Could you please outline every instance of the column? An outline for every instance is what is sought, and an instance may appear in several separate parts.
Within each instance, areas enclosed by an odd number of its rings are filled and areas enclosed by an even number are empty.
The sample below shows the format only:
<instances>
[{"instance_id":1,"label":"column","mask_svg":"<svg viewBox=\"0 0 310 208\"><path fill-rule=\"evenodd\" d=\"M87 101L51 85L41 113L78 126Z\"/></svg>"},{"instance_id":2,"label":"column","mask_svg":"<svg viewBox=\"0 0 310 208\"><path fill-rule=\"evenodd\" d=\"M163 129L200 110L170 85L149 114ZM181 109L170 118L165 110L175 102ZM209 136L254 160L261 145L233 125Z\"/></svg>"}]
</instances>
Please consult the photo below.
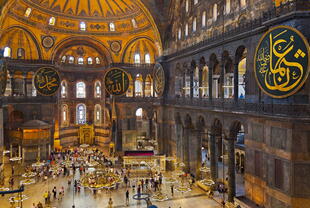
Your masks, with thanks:
<instances>
[{"instance_id":1,"label":"column","mask_svg":"<svg viewBox=\"0 0 310 208\"><path fill-rule=\"evenodd\" d=\"M183 154L184 161L183 161L185 165L185 171L189 172L190 168L189 157L189 145L190 133L191 129L190 128L186 128L184 129L183 146L183 152L184 156Z\"/></svg>"},{"instance_id":2,"label":"column","mask_svg":"<svg viewBox=\"0 0 310 208\"><path fill-rule=\"evenodd\" d=\"M196 69L192 68L191 67L190 74L190 98L193 98L194 92L194 70Z\"/></svg>"},{"instance_id":3,"label":"column","mask_svg":"<svg viewBox=\"0 0 310 208\"><path fill-rule=\"evenodd\" d=\"M25 159L25 148L23 146L22 151L22 163L24 163Z\"/></svg>"},{"instance_id":4,"label":"column","mask_svg":"<svg viewBox=\"0 0 310 208\"><path fill-rule=\"evenodd\" d=\"M236 190L235 177L236 177L235 174L235 140L230 138L227 140L228 144L228 148L227 146L228 152L228 202L233 202L234 200Z\"/></svg>"},{"instance_id":5,"label":"column","mask_svg":"<svg viewBox=\"0 0 310 208\"><path fill-rule=\"evenodd\" d=\"M136 78L134 78L133 81L133 86L132 84L133 88L132 91L133 89L133 97L135 97L135 82Z\"/></svg>"},{"instance_id":6,"label":"column","mask_svg":"<svg viewBox=\"0 0 310 208\"><path fill-rule=\"evenodd\" d=\"M239 63L235 63L234 66L234 101L237 102L238 102L239 86L238 87L239 83L239 79L238 75L239 75L238 69Z\"/></svg>"},{"instance_id":7,"label":"column","mask_svg":"<svg viewBox=\"0 0 310 208\"><path fill-rule=\"evenodd\" d=\"M40 153L41 149L39 145L38 148L38 159L40 162L41 151Z\"/></svg>"},{"instance_id":8,"label":"column","mask_svg":"<svg viewBox=\"0 0 310 208\"><path fill-rule=\"evenodd\" d=\"M14 96L15 83L14 80L14 73L12 73L11 76L10 80L11 78L11 96Z\"/></svg>"},{"instance_id":9,"label":"column","mask_svg":"<svg viewBox=\"0 0 310 208\"><path fill-rule=\"evenodd\" d=\"M27 96L27 73L25 73L23 78L24 92L24 96Z\"/></svg>"},{"instance_id":10,"label":"column","mask_svg":"<svg viewBox=\"0 0 310 208\"><path fill-rule=\"evenodd\" d=\"M19 144L18 149L18 157L21 157L21 146Z\"/></svg>"},{"instance_id":11,"label":"column","mask_svg":"<svg viewBox=\"0 0 310 208\"><path fill-rule=\"evenodd\" d=\"M10 158L14 157L13 156L13 151L12 144L10 144Z\"/></svg>"},{"instance_id":12,"label":"column","mask_svg":"<svg viewBox=\"0 0 310 208\"><path fill-rule=\"evenodd\" d=\"M202 85L202 81L203 69L204 66L202 64L199 68L199 87L198 85L199 89L199 98L202 98L202 87L201 89Z\"/></svg>"},{"instance_id":13,"label":"column","mask_svg":"<svg viewBox=\"0 0 310 208\"><path fill-rule=\"evenodd\" d=\"M145 80L143 80L142 83L142 97L145 97Z\"/></svg>"},{"instance_id":14,"label":"column","mask_svg":"<svg viewBox=\"0 0 310 208\"><path fill-rule=\"evenodd\" d=\"M218 86L219 88L219 97L223 99L224 99L224 85L225 69L225 62L224 64L221 60L221 66L220 64L221 69L220 80L220 86Z\"/></svg>"},{"instance_id":15,"label":"column","mask_svg":"<svg viewBox=\"0 0 310 208\"><path fill-rule=\"evenodd\" d=\"M216 140L215 135L211 134L209 134L209 138L208 143L209 141L209 145L210 153L209 151L210 163L211 173L211 177L213 181L216 181L218 172L217 169L217 164L216 160L217 162L216 149Z\"/></svg>"},{"instance_id":16,"label":"column","mask_svg":"<svg viewBox=\"0 0 310 208\"><path fill-rule=\"evenodd\" d=\"M212 100L212 94L213 96L212 91L213 87L212 89L213 85L212 87L213 83L213 66L209 65L208 69L209 67L209 73L208 71L209 77L208 76L209 80L209 84L208 82L209 88L209 100Z\"/></svg>"},{"instance_id":17,"label":"column","mask_svg":"<svg viewBox=\"0 0 310 208\"><path fill-rule=\"evenodd\" d=\"M51 144L48 144L48 158L51 154Z\"/></svg>"}]
</instances>

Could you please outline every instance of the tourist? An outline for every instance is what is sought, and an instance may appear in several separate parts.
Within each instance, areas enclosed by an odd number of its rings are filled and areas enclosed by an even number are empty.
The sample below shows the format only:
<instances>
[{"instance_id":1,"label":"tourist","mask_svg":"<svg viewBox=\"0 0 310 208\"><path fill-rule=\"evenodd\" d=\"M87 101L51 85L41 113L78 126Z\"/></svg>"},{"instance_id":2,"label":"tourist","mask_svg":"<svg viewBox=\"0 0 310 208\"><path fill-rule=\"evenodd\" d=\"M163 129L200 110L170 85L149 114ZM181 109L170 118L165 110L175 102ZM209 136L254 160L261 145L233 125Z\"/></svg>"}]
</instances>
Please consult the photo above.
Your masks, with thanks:
<instances>
[{"instance_id":1,"label":"tourist","mask_svg":"<svg viewBox=\"0 0 310 208\"><path fill-rule=\"evenodd\" d=\"M139 185L137 189L138 198L140 198L141 194L141 186Z\"/></svg>"},{"instance_id":2,"label":"tourist","mask_svg":"<svg viewBox=\"0 0 310 208\"><path fill-rule=\"evenodd\" d=\"M33 203L31 208L37 208L37 205L36 207L35 203Z\"/></svg>"},{"instance_id":3,"label":"tourist","mask_svg":"<svg viewBox=\"0 0 310 208\"><path fill-rule=\"evenodd\" d=\"M56 199L57 191L55 186L52 191L53 193L54 199Z\"/></svg>"},{"instance_id":4,"label":"tourist","mask_svg":"<svg viewBox=\"0 0 310 208\"><path fill-rule=\"evenodd\" d=\"M126 194L126 206L130 205L129 204L129 191L127 189Z\"/></svg>"},{"instance_id":5,"label":"tourist","mask_svg":"<svg viewBox=\"0 0 310 208\"><path fill-rule=\"evenodd\" d=\"M48 192L46 190L45 193L43 195L45 202L46 205L48 202Z\"/></svg>"},{"instance_id":6,"label":"tourist","mask_svg":"<svg viewBox=\"0 0 310 208\"><path fill-rule=\"evenodd\" d=\"M43 206L41 202L39 202L37 206L37 208L43 208Z\"/></svg>"},{"instance_id":7,"label":"tourist","mask_svg":"<svg viewBox=\"0 0 310 208\"><path fill-rule=\"evenodd\" d=\"M173 197L174 195L174 188L173 184L169 187L171 188L171 193Z\"/></svg>"}]
</instances>

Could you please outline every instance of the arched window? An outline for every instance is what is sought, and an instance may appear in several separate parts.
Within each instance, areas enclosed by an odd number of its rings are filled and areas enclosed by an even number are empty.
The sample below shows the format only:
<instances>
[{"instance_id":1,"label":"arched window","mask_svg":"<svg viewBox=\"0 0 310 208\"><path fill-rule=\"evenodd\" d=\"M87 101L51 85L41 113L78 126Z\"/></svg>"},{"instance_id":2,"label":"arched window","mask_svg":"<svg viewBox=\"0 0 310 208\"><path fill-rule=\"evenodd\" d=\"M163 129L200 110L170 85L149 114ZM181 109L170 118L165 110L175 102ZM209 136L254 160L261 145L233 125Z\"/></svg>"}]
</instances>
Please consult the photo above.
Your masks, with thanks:
<instances>
[{"instance_id":1,"label":"arched window","mask_svg":"<svg viewBox=\"0 0 310 208\"><path fill-rule=\"evenodd\" d=\"M96 81L95 84L95 98L100 98L101 96L101 85L100 81Z\"/></svg>"},{"instance_id":2,"label":"arched window","mask_svg":"<svg viewBox=\"0 0 310 208\"><path fill-rule=\"evenodd\" d=\"M71 56L69 58L69 64L73 64L74 62L74 58L75 57Z\"/></svg>"},{"instance_id":3,"label":"arched window","mask_svg":"<svg viewBox=\"0 0 310 208\"><path fill-rule=\"evenodd\" d=\"M238 69L238 98L240 99L244 99L246 94L245 89L245 84L246 68L246 58L244 58L239 62Z\"/></svg>"},{"instance_id":4,"label":"arched window","mask_svg":"<svg viewBox=\"0 0 310 208\"><path fill-rule=\"evenodd\" d=\"M149 75L147 75L145 82L145 97L152 97L153 95L153 81L151 76Z\"/></svg>"},{"instance_id":5,"label":"arched window","mask_svg":"<svg viewBox=\"0 0 310 208\"><path fill-rule=\"evenodd\" d=\"M182 36L182 31L180 27L178 30L178 39L181 40Z\"/></svg>"},{"instance_id":6,"label":"arched window","mask_svg":"<svg viewBox=\"0 0 310 208\"><path fill-rule=\"evenodd\" d=\"M115 31L115 25L112 21L109 25L110 31Z\"/></svg>"},{"instance_id":7,"label":"arched window","mask_svg":"<svg viewBox=\"0 0 310 208\"><path fill-rule=\"evenodd\" d=\"M144 109L140 108L136 110L136 120L142 120L143 114L143 110Z\"/></svg>"},{"instance_id":8,"label":"arched window","mask_svg":"<svg viewBox=\"0 0 310 208\"><path fill-rule=\"evenodd\" d=\"M132 19L132 24L134 28L135 28L139 27L137 25L137 23L135 19Z\"/></svg>"},{"instance_id":9,"label":"arched window","mask_svg":"<svg viewBox=\"0 0 310 208\"><path fill-rule=\"evenodd\" d=\"M208 66L204 66L203 68L202 75L201 93L202 97L205 98L209 97L209 70Z\"/></svg>"},{"instance_id":10,"label":"arched window","mask_svg":"<svg viewBox=\"0 0 310 208\"><path fill-rule=\"evenodd\" d=\"M199 68L197 65L194 71L193 84L193 96L198 98L199 96Z\"/></svg>"},{"instance_id":11,"label":"arched window","mask_svg":"<svg viewBox=\"0 0 310 208\"><path fill-rule=\"evenodd\" d=\"M187 29L189 28L187 23L185 26L185 35L187 38L189 30Z\"/></svg>"},{"instance_id":12,"label":"arched window","mask_svg":"<svg viewBox=\"0 0 310 208\"><path fill-rule=\"evenodd\" d=\"M86 23L84 22L80 22L80 30L82 31L86 31Z\"/></svg>"},{"instance_id":13,"label":"arched window","mask_svg":"<svg viewBox=\"0 0 310 208\"><path fill-rule=\"evenodd\" d=\"M143 79L141 74L137 74L135 82L135 97L142 97L143 95Z\"/></svg>"},{"instance_id":14,"label":"arched window","mask_svg":"<svg viewBox=\"0 0 310 208\"><path fill-rule=\"evenodd\" d=\"M188 12L189 10L189 0L186 0L185 5L185 11Z\"/></svg>"},{"instance_id":15,"label":"arched window","mask_svg":"<svg viewBox=\"0 0 310 208\"><path fill-rule=\"evenodd\" d=\"M27 8L24 15L25 17L29 17L32 11L32 9L31 8Z\"/></svg>"},{"instance_id":16,"label":"arched window","mask_svg":"<svg viewBox=\"0 0 310 208\"><path fill-rule=\"evenodd\" d=\"M226 14L229 14L231 9L231 1L230 0L226 0L225 11Z\"/></svg>"},{"instance_id":17,"label":"arched window","mask_svg":"<svg viewBox=\"0 0 310 208\"><path fill-rule=\"evenodd\" d=\"M64 79L64 81L62 81L61 86L61 98L66 98L67 96L67 83Z\"/></svg>"},{"instance_id":18,"label":"arched window","mask_svg":"<svg viewBox=\"0 0 310 208\"><path fill-rule=\"evenodd\" d=\"M88 65L92 65L93 63L93 59L90 57L88 57L87 61Z\"/></svg>"},{"instance_id":19,"label":"arched window","mask_svg":"<svg viewBox=\"0 0 310 208\"><path fill-rule=\"evenodd\" d=\"M55 17L50 17L49 21L49 25L54 26L56 21Z\"/></svg>"},{"instance_id":20,"label":"arched window","mask_svg":"<svg viewBox=\"0 0 310 208\"><path fill-rule=\"evenodd\" d=\"M101 124L102 117L101 113L102 114L101 110L101 106L98 104L96 104L95 107L94 120L96 125L97 123L97 125Z\"/></svg>"},{"instance_id":21,"label":"arched window","mask_svg":"<svg viewBox=\"0 0 310 208\"><path fill-rule=\"evenodd\" d=\"M220 86L221 86L220 80L220 76L221 72L220 65L218 64L216 64L213 69L212 76L212 97L215 98L219 98L221 90L222 90Z\"/></svg>"},{"instance_id":22,"label":"arched window","mask_svg":"<svg viewBox=\"0 0 310 208\"><path fill-rule=\"evenodd\" d=\"M66 61L66 56L62 56L61 61L63 63L67 62Z\"/></svg>"},{"instance_id":23,"label":"arched window","mask_svg":"<svg viewBox=\"0 0 310 208\"><path fill-rule=\"evenodd\" d=\"M217 19L217 14L218 16L217 9L217 4L214 4L213 9L213 20L216 21Z\"/></svg>"},{"instance_id":24,"label":"arched window","mask_svg":"<svg viewBox=\"0 0 310 208\"><path fill-rule=\"evenodd\" d=\"M196 32L197 28L197 20L196 16L193 20L193 32Z\"/></svg>"},{"instance_id":25,"label":"arched window","mask_svg":"<svg viewBox=\"0 0 310 208\"><path fill-rule=\"evenodd\" d=\"M86 98L86 86L84 82L77 82L76 87L76 97L79 98Z\"/></svg>"},{"instance_id":26,"label":"arched window","mask_svg":"<svg viewBox=\"0 0 310 208\"><path fill-rule=\"evenodd\" d=\"M11 48L10 47L6 47L4 48L4 52L3 56L6 57L11 57Z\"/></svg>"},{"instance_id":27,"label":"arched window","mask_svg":"<svg viewBox=\"0 0 310 208\"><path fill-rule=\"evenodd\" d=\"M17 53L17 58L20 59L24 59L25 55L25 50L22 48L18 48Z\"/></svg>"},{"instance_id":28,"label":"arched window","mask_svg":"<svg viewBox=\"0 0 310 208\"><path fill-rule=\"evenodd\" d=\"M150 64L151 62L150 54L146 53L148 54L145 54L145 62L146 64Z\"/></svg>"},{"instance_id":29,"label":"arched window","mask_svg":"<svg viewBox=\"0 0 310 208\"><path fill-rule=\"evenodd\" d=\"M245 8L246 6L246 0L240 0L240 4L241 8Z\"/></svg>"},{"instance_id":30,"label":"arched window","mask_svg":"<svg viewBox=\"0 0 310 208\"><path fill-rule=\"evenodd\" d=\"M62 108L62 126L67 126L69 123L69 114L68 107L67 105L63 105Z\"/></svg>"},{"instance_id":31,"label":"arched window","mask_svg":"<svg viewBox=\"0 0 310 208\"><path fill-rule=\"evenodd\" d=\"M204 11L202 15L202 27L205 27L206 25L206 11Z\"/></svg>"},{"instance_id":32,"label":"arched window","mask_svg":"<svg viewBox=\"0 0 310 208\"><path fill-rule=\"evenodd\" d=\"M78 57L78 63L79 65L83 65L84 64L84 60L81 56L79 59Z\"/></svg>"},{"instance_id":33,"label":"arched window","mask_svg":"<svg viewBox=\"0 0 310 208\"><path fill-rule=\"evenodd\" d=\"M100 64L101 62L100 63L100 58L98 57L95 58L96 64Z\"/></svg>"},{"instance_id":34,"label":"arched window","mask_svg":"<svg viewBox=\"0 0 310 208\"><path fill-rule=\"evenodd\" d=\"M223 88L224 92L224 98L233 98L234 88L234 79L233 68L231 63L226 63L225 67L224 78L224 84Z\"/></svg>"},{"instance_id":35,"label":"arched window","mask_svg":"<svg viewBox=\"0 0 310 208\"><path fill-rule=\"evenodd\" d=\"M140 58L140 54L136 53L134 57L134 63L136 64L140 64L141 62Z\"/></svg>"},{"instance_id":36,"label":"arched window","mask_svg":"<svg viewBox=\"0 0 310 208\"><path fill-rule=\"evenodd\" d=\"M86 106L83 104L78 104L76 110L76 123L79 124L85 124L86 122Z\"/></svg>"}]
</instances>

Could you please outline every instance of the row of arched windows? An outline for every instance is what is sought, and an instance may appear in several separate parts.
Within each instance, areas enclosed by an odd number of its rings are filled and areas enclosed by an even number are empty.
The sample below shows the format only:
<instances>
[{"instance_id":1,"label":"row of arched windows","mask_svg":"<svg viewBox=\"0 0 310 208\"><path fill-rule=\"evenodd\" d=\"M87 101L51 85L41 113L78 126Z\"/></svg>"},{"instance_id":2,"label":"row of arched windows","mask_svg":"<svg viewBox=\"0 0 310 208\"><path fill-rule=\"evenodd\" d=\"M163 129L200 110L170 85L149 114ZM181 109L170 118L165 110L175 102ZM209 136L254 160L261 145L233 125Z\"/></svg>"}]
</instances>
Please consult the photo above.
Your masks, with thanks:
<instances>
[{"instance_id":1,"label":"row of arched windows","mask_svg":"<svg viewBox=\"0 0 310 208\"><path fill-rule=\"evenodd\" d=\"M137 64L141 64L142 62L141 57L139 53L136 53L134 57L134 63ZM144 63L146 64L150 64L151 62L151 58L150 54L146 53L148 54L145 54L144 59Z\"/></svg>"},{"instance_id":2,"label":"row of arched windows","mask_svg":"<svg viewBox=\"0 0 310 208\"><path fill-rule=\"evenodd\" d=\"M11 48L7 46L6 48L5 46L3 53L3 57L9 58L12 57L12 50ZM24 59L25 57L25 50L22 48L18 48L17 51L17 58L20 59Z\"/></svg>"},{"instance_id":3,"label":"row of arched windows","mask_svg":"<svg viewBox=\"0 0 310 208\"><path fill-rule=\"evenodd\" d=\"M85 82L81 81L80 81L76 83L76 98L86 98L86 86ZM68 85L66 81L62 81L61 86L61 98L67 98L68 96ZM94 87L94 97L96 98L100 98L101 96L101 83L100 81L96 81Z\"/></svg>"},{"instance_id":4,"label":"row of arched windows","mask_svg":"<svg viewBox=\"0 0 310 208\"><path fill-rule=\"evenodd\" d=\"M73 56L62 56L61 61L61 63L66 63L73 64L84 65L86 60L86 63L87 65L91 65L95 64L99 65L101 62L99 57L94 57L96 58L89 57L85 60L83 57L80 57L76 58Z\"/></svg>"},{"instance_id":5,"label":"row of arched windows","mask_svg":"<svg viewBox=\"0 0 310 208\"><path fill-rule=\"evenodd\" d=\"M100 104L96 104L94 110L94 120L93 118L94 124L100 125L103 121L106 122L109 120L109 112L105 109L103 113L102 110L102 109ZM76 124L82 125L87 123L87 108L85 104L81 103L76 105ZM62 121L62 125L65 126L69 125L69 110L68 105L64 104L65 105L62 105L61 115ZM104 114L104 117L101 115Z\"/></svg>"}]
</instances>

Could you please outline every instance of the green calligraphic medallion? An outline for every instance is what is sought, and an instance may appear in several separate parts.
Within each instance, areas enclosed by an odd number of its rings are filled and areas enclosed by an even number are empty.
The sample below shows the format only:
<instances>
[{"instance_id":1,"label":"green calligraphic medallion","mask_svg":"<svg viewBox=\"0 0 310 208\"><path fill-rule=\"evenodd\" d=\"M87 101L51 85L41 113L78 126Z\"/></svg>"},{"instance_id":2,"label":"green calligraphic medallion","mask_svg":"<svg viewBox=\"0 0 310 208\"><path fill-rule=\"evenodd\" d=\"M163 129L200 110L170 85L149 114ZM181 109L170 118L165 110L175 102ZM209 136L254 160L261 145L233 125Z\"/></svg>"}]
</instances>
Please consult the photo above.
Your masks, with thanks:
<instances>
[{"instance_id":1,"label":"green calligraphic medallion","mask_svg":"<svg viewBox=\"0 0 310 208\"><path fill-rule=\"evenodd\" d=\"M129 77L127 73L122 69L118 68L113 68L106 72L104 79L105 88L109 94L117 96L122 95L126 93L129 87Z\"/></svg>"},{"instance_id":2,"label":"green calligraphic medallion","mask_svg":"<svg viewBox=\"0 0 310 208\"><path fill-rule=\"evenodd\" d=\"M0 95L3 96L5 92L7 83L7 78L8 74L7 71L7 67L6 63L2 60L0 60Z\"/></svg>"},{"instance_id":3,"label":"green calligraphic medallion","mask_svg":"<svg viewBox=\"0 0 310 208\"><path fill-rule=\"evenodd\" d=\"M309 45L307 39L297 30L288 26L277 26L266 32L260 40L259 44L256 49L254 64L254 69L257 82L262 91L274 98L284 98L295 94L303 85L307 79L310 69L309 65L310 61L309 50Z\"/></svg>"},{"instance_id":4,"label":"green calligraphic medallion","mask_svg":"<svg viewBox=\"0 0 310 208\"><path fill-rule=\"evenodd\" d=\"M38 93L45 96L51 96L55 94L58 90L60 86L61 81L58 73L54 68L48 67L42 67L44 68L40 68L35 74L33 79L33 83Z\"/></svg>"},{"instance_id":5,"label":"green calligraphic medallion","mask_svg":"<svg viewBox=\"0 0 310 208\"><path fill-rule=\"evenodd\" d=\"M162 96L163 92L164 92L165 84L165 74L162 65L160 63L156 63L154 67L153 78L154 76L154 90L157 94L158 96Z\"/></svg>"}]
</instances>

